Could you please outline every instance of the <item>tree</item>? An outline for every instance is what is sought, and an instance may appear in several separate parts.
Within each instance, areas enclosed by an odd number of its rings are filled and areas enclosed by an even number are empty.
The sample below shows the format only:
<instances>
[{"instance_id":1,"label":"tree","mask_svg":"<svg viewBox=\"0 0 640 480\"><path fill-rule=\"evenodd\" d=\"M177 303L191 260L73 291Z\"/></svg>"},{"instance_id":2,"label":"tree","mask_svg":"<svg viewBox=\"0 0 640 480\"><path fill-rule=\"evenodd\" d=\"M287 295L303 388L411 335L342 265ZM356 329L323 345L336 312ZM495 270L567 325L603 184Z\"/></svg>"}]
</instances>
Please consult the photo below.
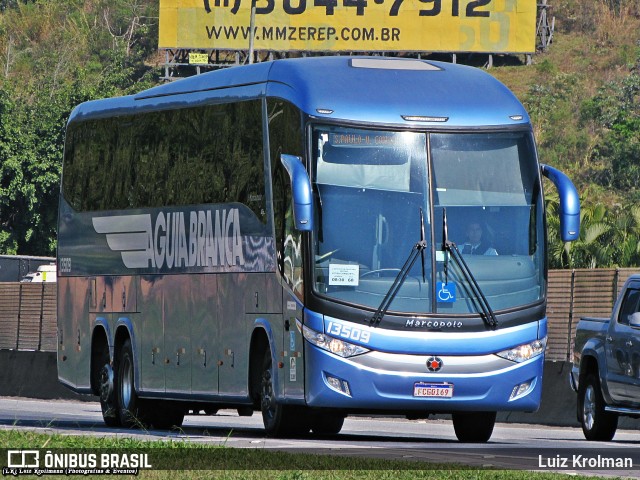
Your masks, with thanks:
<instances>
[{"instance_id":1,"label":"tree","mask_svg":"<svg viewBox=\"0 0 640 480\"><path fill-rule=\"evenodd\" d=\"M6 2L0 5L0 54L4 67L4 77L0 79L0 254L54 255L56 246L57 207L64 141L65 124L73 108L83 101L139 91L156 83L160 73L145 64L155 40L152 20L157 17L157 3L150 0L42 0L35 2ZM134 25L127 35L126 42L114 41L113 25Z\"/></svg>"},{"instance_id":2,"label":"tree","mask_svg":"<svg viewBox=\"0 0 640 480\"><path fill-rule=\"evenodd\" d=\"M595 268L640 266L640 206L632 204L624 206L616 205L609 207L601 203L592 203L582 200L581 211L581 225L579 239L574 242L565 244L560 241L558 233L559 229L557 193L547 197L547 212L549 235L549 249L550 267L555 268Z\"/></svg>"},{"instance_id":3,"label":"tree","mask_svg":"<svg viewBox=\"0 0 640 480\"><path fill-rule=\"evenodd\" d=\"M638 197L638 178L640 178L640 120L640 54L639 50L635 65L624 79L608 83L601 87L595 96L585 102L581 109L581 117L584 122L591 122L601 129L601 143L592 151L591 160L604 165L601 174L595 179L603 186L626 192L635 192Z\"/></svg>"}]
</instances>

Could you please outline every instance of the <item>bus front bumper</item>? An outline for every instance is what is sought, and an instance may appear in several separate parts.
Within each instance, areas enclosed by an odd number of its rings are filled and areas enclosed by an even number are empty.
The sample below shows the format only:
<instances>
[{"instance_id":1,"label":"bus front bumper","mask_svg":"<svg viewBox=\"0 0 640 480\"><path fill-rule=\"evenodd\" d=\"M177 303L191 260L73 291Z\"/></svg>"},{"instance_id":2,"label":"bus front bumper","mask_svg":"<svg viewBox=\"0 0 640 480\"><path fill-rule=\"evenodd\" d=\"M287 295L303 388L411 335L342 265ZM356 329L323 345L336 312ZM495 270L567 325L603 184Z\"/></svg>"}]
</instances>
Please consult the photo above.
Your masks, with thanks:
<instances>
[{"instance_id":1,"label":"bus front bumper","mask_svg":"<svg viewBox=\"0 0 640 480\"><path fill-rule=\"evenodd\" d=\"M471 356L394 355L373 352L349 358L341 358L306 342L305 361L305 401L310 407L342 409L346 411L371 411L445 413L464 411L536 411L540 406L544 354L521 363L516 363L493 355ZM427 362L442 362L442 368L436 372L429 372Z\"/></svg>"}]
</instances>

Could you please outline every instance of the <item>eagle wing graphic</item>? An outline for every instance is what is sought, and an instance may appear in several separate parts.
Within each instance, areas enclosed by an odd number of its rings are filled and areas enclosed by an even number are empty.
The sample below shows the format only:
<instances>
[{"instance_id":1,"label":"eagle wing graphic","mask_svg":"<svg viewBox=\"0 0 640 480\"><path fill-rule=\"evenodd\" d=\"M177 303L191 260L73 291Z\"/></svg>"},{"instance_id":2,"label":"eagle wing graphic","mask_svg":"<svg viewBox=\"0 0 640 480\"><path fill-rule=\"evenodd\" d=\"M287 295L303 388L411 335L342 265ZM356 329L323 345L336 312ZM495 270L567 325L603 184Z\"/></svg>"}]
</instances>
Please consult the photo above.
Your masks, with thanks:
<instances>
[{"instance_id":1,"label":"eagle wing graphic","mask_svg":"<svg viewBox=\"0 0 640 480\"><path fill-rule=\"evenodd\" d=\"M153 268L154 260L151 216L147 214L112 216L104 217L93 217L92 220L94 229L97 233L106 234L106 240L110 250L121 252L123 262L127 268L148 268L150 261Z\"/></svg>"}]
</instances>

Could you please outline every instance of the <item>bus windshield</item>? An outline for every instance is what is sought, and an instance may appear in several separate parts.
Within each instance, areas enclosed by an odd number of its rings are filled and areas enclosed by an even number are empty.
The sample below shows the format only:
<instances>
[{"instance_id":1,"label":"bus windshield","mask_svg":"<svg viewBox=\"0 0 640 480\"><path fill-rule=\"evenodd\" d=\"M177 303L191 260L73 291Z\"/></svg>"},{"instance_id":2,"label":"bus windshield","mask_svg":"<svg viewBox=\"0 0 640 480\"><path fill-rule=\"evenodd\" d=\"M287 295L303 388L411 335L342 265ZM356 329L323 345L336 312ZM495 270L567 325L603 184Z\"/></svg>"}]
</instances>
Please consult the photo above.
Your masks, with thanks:
<instances>
[{"instance_id":1,"label":"bus windshield","mask_svg":"<svg viewBox=\"0 0 640 480\"><path fill-rule=\"evenodd\" d=\"M540 182L533 143L530 132L454 133L398 132L318 125L313 131L313 174L316 214L313 239L313 278L316 293L340 302L372 308L378 307L415 246L421 239L421 227L425 229L427 247L412 268L390 305L389 311L404 314L446 313L455 314L479 313L478 303L458 265L450 261L443 249L443 213L445 209L448 238L456 244L493 310L503 310L531 304L541 299L544 291L544 243Z\"/></svg>"}]
</instances>

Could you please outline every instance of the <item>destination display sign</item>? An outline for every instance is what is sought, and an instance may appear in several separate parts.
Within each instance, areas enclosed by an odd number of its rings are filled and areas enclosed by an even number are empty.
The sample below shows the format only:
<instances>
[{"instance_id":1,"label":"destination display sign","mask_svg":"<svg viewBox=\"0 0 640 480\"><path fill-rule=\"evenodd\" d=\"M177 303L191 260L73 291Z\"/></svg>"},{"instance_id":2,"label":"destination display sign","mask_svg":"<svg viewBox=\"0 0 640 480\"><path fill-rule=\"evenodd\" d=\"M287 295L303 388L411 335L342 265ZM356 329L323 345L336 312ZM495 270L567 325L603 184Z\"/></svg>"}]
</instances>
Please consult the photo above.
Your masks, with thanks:
<instances>
[{"instance_id":1,"label":"destination display sign","mask_svg":"<svg viewBox=\"0 0 640 480\"><path fill-rule=\"evenodd\" d=\"M222 50L245 50L249 48L252 1L255 1L254 49L286 51L417 51L442 52L531 53L535 52L536 3L529 0L160 0L159 48L211 49Z\"/></svg>"}]
</instances>

